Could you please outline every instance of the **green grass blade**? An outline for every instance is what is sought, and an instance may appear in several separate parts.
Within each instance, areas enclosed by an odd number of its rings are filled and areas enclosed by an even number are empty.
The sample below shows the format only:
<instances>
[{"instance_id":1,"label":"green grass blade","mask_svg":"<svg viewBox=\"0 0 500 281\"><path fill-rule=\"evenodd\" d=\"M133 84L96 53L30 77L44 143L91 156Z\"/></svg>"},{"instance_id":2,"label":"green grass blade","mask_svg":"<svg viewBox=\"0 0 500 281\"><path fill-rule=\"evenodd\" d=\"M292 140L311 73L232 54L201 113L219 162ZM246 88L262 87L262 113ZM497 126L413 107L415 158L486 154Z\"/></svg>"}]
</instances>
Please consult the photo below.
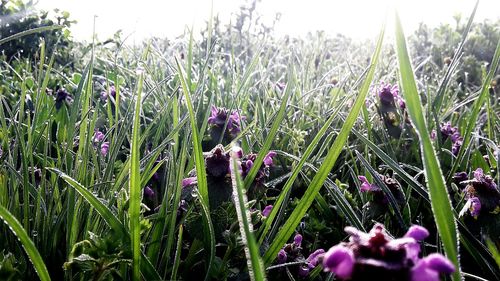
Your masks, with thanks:
<instances>
[{"instance_id":1,"label":"green grass blade","mask_svg":"<svg viewBox=\"0 0 500 281\"><path fill-rule=\"evenodd\" d=\"M139 75L137 90L135 110L132 129L131 163L130 168L129 197L130 195L129 204L130 235L132 246L132 256L133 254L132 263L132 279L136 281L140 280L141 247L140 224L140 211L142 198L141 197L142 191L140 171L140 120L142 88L144 77L142 71Z\"/></svg>"},{"instance_id":2,"label":"green grass blade","mask_svg":"<svg viewBox=\"0 0 500 281\"><path fill-rule=\"evenodd\" d=\"M253 228L249 218L250 218L250 214L246 206L247 200L243 183L240 175L238 171L240 170L239 165L235 157L232 155L231 164L231 177L233 189L233 197L235 204L240 230L241 237L245 248L245 252L250 278L253 281L258 281L265 280L265 272L259 252L259 248L256 242L256 240L253 234Z\"/></svg>"},{"instance_id":3,"label":"green grass blade","mask_svg":"<svg viewBox=\"0 0 500 281\"><path fill-rule=\"evenodd\" d=\"M374 54L371 60L370 67L365 80L361 88L360 93L350 111L337 137L331 147L325 159L302 198L292 213L279 232L267 251L264 256L264 262L267 267L273 261L281 248L291 236L317 195L340 154L361 109L365 102L366 97L368 93L370 85L374 75L376 65L381 51L385 27L385 25L381 31Z\"/></svg>"},{"instance_id":4,"label":"green grass blade","mask_svg":"<svg viewBox=\"0 0 500 281\"><path fill-rule=\"evenodd\" d=\"M338 106L318 132L306 149L304 153L297 164L293 167L291 176L287 180L283 187L278 199L274 202L273 207L271 212L264 223L264 229L261 234L259 241L261 245L263 241L280 210L281 206L286 199L287 196L291 190L293 184L300 173L304 165L309 157L313 152L320 141L321 140L342 107L343 102L342 104Z\"/></svg>"},{"instance_id":5,"label":"green grass blade","mask_svg":"<svg viewBox=\"0 0 500 281\"><path fill-rule=\"evenodd\" d=\"M191 92L186 80L183 68L179 62L176 57L176 62L181 82L182 88L186 102L189 113L193 143L194 155L195 159L195 163L197 178L197 185L202 201L209 207L208 193L208 189L206 177L206 173L203 155L203 151L201 145L201 140L199 135L199 131L197 125L196 116L191 99Z\"/></svg>"},{"instance_id":6,"label":"green grass blade","mask_svg":"<svg viewBox=\"0 0 500 281\"><path fill-rule=\"evenodd\" d=\"M438 231L444 246L447 257L451 260L457 269L453 275L453 280L461 280L458 252L458 238L457 227L448 193L438 160L431 141L428 129L426 125L423 109L417 89L413 71L406 45L406 41L398 14L396 14L396 44L402 87L402 91L407 104L408 111L416 130L420 140L424 170L433 212Z\"/></svg>"},{"instance_id":7,"label":"green grass blade","mask_svg":"<svg viewBox=\"0 0 500 281\"><path fill-rule=\"evenodd\" d=\"M5 38L0 39L0 45L1 45L12 40L13 40L32 34L55 30L64 28L64 26L60 25L54 25L50 26L47 26L39 27L23 31L10 36Z\"/></svg>"},{"instance_id":8,"label":"green grass blade","mask_svg":"<svg viewBox=\"0 0 500 281\"><path fill-rule=\"evenodd\" d=\"M27 254L35 269L41 281L47 281L51 280L45 264L44 263L42 258L35 245L17 219L4 207L0 205L0 217L12 231L17 237L20 241Z\"/></svg>"},{"instance_id":9,"label":"green grass blade","mask_svg":"<svg viewBox=\"0 0 500 281\"><path fill-rule=\"evenodd\" d=\"M286 86L285 93L283 98L279 109L274 121L263 145L260 149L254 164L248 173L244 180L244 186L247 191L254 180L260 168L267 153L268 153L277 133L282 121L286 114L286 110L289 99L294 88L294 81L293 74L290 74L289 82Z\"/></svg>"}]
</instances>

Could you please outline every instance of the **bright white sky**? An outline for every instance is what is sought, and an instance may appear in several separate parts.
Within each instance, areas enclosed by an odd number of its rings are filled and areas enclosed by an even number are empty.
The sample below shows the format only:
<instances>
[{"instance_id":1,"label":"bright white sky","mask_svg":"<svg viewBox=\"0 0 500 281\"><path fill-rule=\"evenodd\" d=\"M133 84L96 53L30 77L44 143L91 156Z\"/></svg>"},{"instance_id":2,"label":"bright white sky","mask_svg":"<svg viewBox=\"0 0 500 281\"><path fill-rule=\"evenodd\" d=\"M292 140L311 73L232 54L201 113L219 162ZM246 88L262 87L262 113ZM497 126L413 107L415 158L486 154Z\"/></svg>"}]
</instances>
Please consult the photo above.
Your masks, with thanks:
<instances>
[{"instance_id":1,"label":"bright white sky","mask_svg":"<svg viewBox=\"0 0 500 281\"><path fill-rule=\"evenodd\" d=\"M376 37L386 13L397 4L406 33L416 28L419 22L424 22L432 26L442 23L454 23L453 15L460 13L465 17L471 13L476 0L416 0L412 1L398 0L285 0L262 0L256 7L265 22L271 22L277 12L282 14L281 19L276 27L277 34L303 35L310 31L323 30L332 34L341 33L359 39ZM123 29L124 35L131 34L130 41L135 42L152 35L174 37L182 34L186 27L194 27L196 31L201 29L210 15L212 1L208 0L81 0L39 0L39 7L48 10L57 8L71 12L71 17L79 22L73 28L73 35L78 39L91 40L94 15L97 15L96 24L96 32L101 40L106 39L119 29ZM237 12L244 0L213 0L214 15L219 14L223 24L228 23L232 13ZM495 19L500 18L500 0L481 0L476 17L476 22L486 18ZM389 27L393 25L392 16L387 23Z\"/></svg>"}]
</instances>

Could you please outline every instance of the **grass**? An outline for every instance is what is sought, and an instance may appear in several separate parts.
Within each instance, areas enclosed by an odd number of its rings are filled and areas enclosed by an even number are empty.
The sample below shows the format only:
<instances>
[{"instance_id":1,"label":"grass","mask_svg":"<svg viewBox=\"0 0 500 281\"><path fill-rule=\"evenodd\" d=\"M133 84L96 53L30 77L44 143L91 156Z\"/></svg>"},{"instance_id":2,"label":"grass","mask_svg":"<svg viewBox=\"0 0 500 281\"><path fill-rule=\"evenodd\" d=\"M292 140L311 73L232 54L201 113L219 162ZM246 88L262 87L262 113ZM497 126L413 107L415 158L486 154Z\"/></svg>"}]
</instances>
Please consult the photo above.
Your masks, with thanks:
<instances>
[{"instance_id":1,"label":"grass","mask_svg":"<svg viewBox=\"0 0 500 281\"><path fill-rule=\"evenodd\" d=\"M358 42L317 32L306 38L274 38L272 31L258 33L255 14L242 12L241 19L250 25L249 31L235 24L225 30L217 20L210 20L200 40L190 30L182 37L168 42L156 39L132 47L118 39L109 42L77 43L70 48L80 59L62 64L58 58L63 46L50 54L44 42L37 53L25 58L0 59L0 216L5 224L0 227L0 279L12 280L228 280L336 280L335 275L323 271L321 261L314 263L311 253L347 241L344 228L351 225L364 232L377 223L384 224L388 237L402 237L413 223L426 227L431 235L421 244L423 256L436 252L444 254L456 267L451 279L494 280L500 278L498 207L494 188L484 197L477 184L500 184L498 89L494 87L500 59L500 44L494 31L499 25L484 23L479 27L473 21L477 4L468 21L454 28L422 29L405 37L399 17L395 23L395 42L384 41L385 26L375 42ZM388 107L381 98L380 81L399 85L399 94ZM454 141L440 129L446 121L459 133L461 145L455 152ZM28 35L61 27L53 26L29 30L0 40L1 45ZM481 196L482 209L476 218L468 207L472 196ZM363 176L379 191L365 190L357 176ZM456 182L454 174L462 171L468 173L466 182ZM481 54L489 54L487 67L474 51L483 47ZM491 178L473 179L479 167ZM449 65L443 62L444 56L454 56ZM219 108L218 116L212 114L212 106ZM231 148L241 147L242 156ZM60 95L63 87L70 97ZM406 107L397 104L403 99ZM399 190L392 190L395 181Z\"/></svg>"}]
</instances>

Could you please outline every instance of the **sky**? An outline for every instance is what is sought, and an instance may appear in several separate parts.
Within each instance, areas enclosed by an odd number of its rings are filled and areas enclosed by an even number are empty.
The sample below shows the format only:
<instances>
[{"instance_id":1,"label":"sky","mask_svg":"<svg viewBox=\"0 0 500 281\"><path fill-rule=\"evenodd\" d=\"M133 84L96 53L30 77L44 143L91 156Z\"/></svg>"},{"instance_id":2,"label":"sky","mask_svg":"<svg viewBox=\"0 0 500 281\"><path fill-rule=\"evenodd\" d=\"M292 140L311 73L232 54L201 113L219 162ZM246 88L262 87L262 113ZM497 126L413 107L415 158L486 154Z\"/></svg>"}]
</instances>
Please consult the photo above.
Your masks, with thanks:
<instances>
[{"instance_id":1,"label":"sky","mask_svg":"<svg viewBox=\"0 0 500 281\"><path fill-rule=\"evenodd\" d=\"M424 0L416 1L394 0L342 0L261 0L257 5L257 10L264 22L271 23L277 13L281 13L281 17L275 28L276 36L286 35L299 36L319 30L332 34L342 33L356 39L374 38L378 33L386 15L393 16L394 6L398 9L404 28L409 31L416 29L421 21L433 27L441 23L455 24L454 15L462 14L464 18L469 16L475 4L475 0ZM72 33L75 38L81 40L90 40L92 35L94 16L96 16L96 32L99 39L104 40L110 37L119 29L133 42L138 42L147 37L155 36L172 38L183 34L188 26L198 32L209 18L212 5L214 15L218 14L223 24L228 23L232 16L245 1L241 0L184 0L180 1L160 0L39 0L38 7L47 10L57 8L70 12L72 18L79 22L72 27ZM479 21L487 18L495 20L500 18L500 0L481 0L475 19ZM388 17L388 27L392 26L392 17Z\"/></svg>"}]
</instances>

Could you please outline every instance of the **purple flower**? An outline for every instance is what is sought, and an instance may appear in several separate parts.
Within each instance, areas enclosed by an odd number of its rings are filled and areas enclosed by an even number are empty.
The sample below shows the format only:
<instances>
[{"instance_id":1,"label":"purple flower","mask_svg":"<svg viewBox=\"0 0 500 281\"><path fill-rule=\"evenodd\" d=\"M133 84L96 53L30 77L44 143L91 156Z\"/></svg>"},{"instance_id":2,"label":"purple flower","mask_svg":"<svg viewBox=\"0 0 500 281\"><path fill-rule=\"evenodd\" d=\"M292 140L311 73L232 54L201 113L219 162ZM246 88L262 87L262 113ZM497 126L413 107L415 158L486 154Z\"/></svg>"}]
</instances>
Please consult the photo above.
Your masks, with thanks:
<instances>
[{"instance_id":1,"label":"purple flower","mask_svg":"<svg viewBox=\"0 0 500 281\"><path fill-rule=\"evenodd\" d=\"M240 132L241 124L241 120L245 120L245 116L241 116L237 111L230 111L225 108L218 108L212 105L211 110L211 115L208 119L208 124L218 128L222 129L227 121L227 131L230 135L234 137Z\"/></svg>"},{"instance_id":2,"label":"purple flower","mask_svg":"<svg viewBox=\"0 0 500 281\"><path fill-rule=\"evenodd\" d=\"M58 111L62 106L64 104L71 105L73 101L73 99L69 93L63 88L61 88L56 92L55 101L55 106Z\"/></svg>"},{"instance_id":3,"label":"purple flower","mask_svg":"<svg viewBox=\"0 0 500 281\"><path fill-rule=\"evenodd\" d=\"M334 272L339 280L369 280L375 276L381 280L439 280L433 279L435 275L439 279L439 273L444 273L448 274L454 271L453 265L445 258L438 254L433 254L423 259L419 258L420 250L419 241L424 239L429 235L428 230L420 226L411 226L404 238L393 239L386 233L382 224L375 224L368 234L353 227L346 227L345 231L351 236L348 242L341 243L333 247L324 255L323 262L324 270ZM423 275L422 279L413 279L421 277L419 274Z\"/></svg>"},{"instance_id":4,"label":"purple flower","mask_svg":"<svg viewBox=\"0 0 500 281\"><path fill-rule=\"evenodd\" d=\"M104 142L101 144L100 151L103 156L106 156L108 152L109 148L109 142Z\"/></svg>"},{"instance_id":5,"label":"purple flower","mask_svg":"<svg viewBox=\"0 0 500 281\"><path fill-rule=\"evenodd\" d=\"M399 93L398 86L396 85L392 86L391 84L385 84L383 81L381 84L381 88L379 91L378 95L380 99L380 102L384 105L390 106L394 106L394 99L399 97Z\"/></svg>"},{"instance_id":6,"label":"purple flower","mask_svg":"<svg viewBox=\"0 0 500 281\"><path fill-rule=\"evenodd\" d=\"M182 181L182 187L185 188L189 186L195 185L197 182L197 177L187 177L189 178L184 178Z\"/></svg>"},{"instance_id":7,"label":"purple flower","mask_svg":"<svg viewBox=\"0 0 500 281\"><path fill-rule=\"evenodd\" d=\"M267 206L266 206L262 212L262 216L267 217L268 217L272 210L273 206L274 205L269 205Z\"/></svg>"},{"instance_id":8,"label":"purple flower","mask_svg":"<svg viewBox=\"0 0 500 281\"><path fill-rule=\"evenodd\" d=\"M111 86L109 89L109 95L114 98L116 98L116 90L114 86ZM102 91L101 94L101 100L104 102L106 102L108 97L108 92L106 91Z\"/></svg>"},{"instance_id":9,"label":"purple flower","mask_svg":"<svg viewBox=\"0 0 500 281\"><path fill-rule=\"evenodd\" d=\"M285 250L283 249L281 249L278 254L278 263L281 264L286 262L287 260L287 254Z\"/></svg>"},{"instance_id":10,"label":"purple flower","mask_svg":"<svg viewBox=\"0 0 500 281\"><path fill-rule=\"evenodd\" d=\"M428 237L429 235L429 233L427 229L421 226L417 225L412 225L404 236L405 237L410 237L418 241L422 241Z\"/></svg>"},{"instance_id":11,"label":"purple flower","mask_svg":"<svg viewBox=\"0 0 500 281\"><path fill-rule=\"evenodd\" d=\"M296 247L300 247L302 242L303 237L302 236L301 234L296 234L294 238L294 242L293 242Z\"/></svg>"},{"instance_id":12,"label":"purple flower","mask_svg":"<svg viewBox=\"0 0 500 281\"><path fill-rule=\"evenodd\" d=\"M480 212L481 208L481 202L478 197L472 197L468 200L470 204L470 208L469 208L471 216L477 218Z\"/></svg>"},{"instance_id":13,"label":"purple flower","mask_svg":"<svg viewBox=\"0 0 500 281\"><path fill-rule=\"evenodd\" d=\"M365 176L358 176L359 182L360 180L362 184L361 184L360 188L362 192L375 191L381 190L380 189L377 185L373 184L370 184Z\"/></svg>"},{"instance_id":14,"label":"purple flower","mask_svg":"<svg viewBox=\"0 0 500 281\"><path fill-rule=\"evenodd\" d=\"M439 254L434 253L418 261L415 266L411 270L411 281L440 281L439 275L440 273L449 274L454 273L455 269L454 265L447 259L443 256Z\"/></svg>"},{"instance_id":15,"label":"purple flower","mask_svg":"<svg viewBox=\"0 0 500 281\"><path fill-rule=\"evenodd\" d=\"M320 262L325 252L323 249L317 249L317 250L310 254L308 258L306 259L305 264L306 265L302 265L299 269L299 276L304 277L305 277L309 274L310 270L314 269Z\"/></svg>"},{"instance_id":16,"label":"purple flower","mask_svg":"<svg viewBox=\"0 0 500 281\"><path fill-rule=\"evenodd\" d=\"M226 176L229 172L229 164L230 155L224 151L224 147L219 144L213 149L209 153L205 160L206 164L206 169L208 174L214 177L222 177Z\"/></svg>"},{"instance_id":17,"label":"purple flower","mask_svg":"<svg viewBox=\"0 0 500 281\"><path fill-rule=\"evenodd\" d=\"M273 159L277 154L277 153L273 151L269 151L266 156L265 156L263 161L266 166L272 166L273 164Z\"/></svg>"},{"instance_id":18,"label":"purple flower","mask_svg":"<svg viewBox=\"0 0 500 281\"><path fill-rule=\"evenodd\" d=\"M338 278L342 279L349 279L352 275L355 263L355 259L353 251L350 249L340 245L336 245L329 249L325 254L323 260L323 266L325 271L329 271L335 273Z\"/></svg>"},{"instance_id":19,"label":"purple flower","mask_svg":"<svg viewBox=\"0 0 500 281\"><path fill-rule=\"evenodd\" d=\"M96 130L94 134L93 141L95 143L99 143L104 140L105 136L101 131L97 130Z\"/></svg>"},{"instance_id":20,"label":"purple flower","mask_svg":"<svg viewBox=\"0 0 500 281\"><path fill-rule=\"evenodd\" d=\"M475 180L483 184L489 188L494 189L498 188L495 182L491 176L487 175L486 176L481 168L477 168L473 173Z\"/></svg>"},{"instance_id":21,"label":"purple flower","mask_svg":"<svg viewBox=\"0 0 500 281\"><path fill-rule=\"evenodd\" d=\"M152 199L155 195L155 193L153 189L149 186L146 186L144 189L144 196L148 198L148 199Z\"/></svg>"}]
</instances>

